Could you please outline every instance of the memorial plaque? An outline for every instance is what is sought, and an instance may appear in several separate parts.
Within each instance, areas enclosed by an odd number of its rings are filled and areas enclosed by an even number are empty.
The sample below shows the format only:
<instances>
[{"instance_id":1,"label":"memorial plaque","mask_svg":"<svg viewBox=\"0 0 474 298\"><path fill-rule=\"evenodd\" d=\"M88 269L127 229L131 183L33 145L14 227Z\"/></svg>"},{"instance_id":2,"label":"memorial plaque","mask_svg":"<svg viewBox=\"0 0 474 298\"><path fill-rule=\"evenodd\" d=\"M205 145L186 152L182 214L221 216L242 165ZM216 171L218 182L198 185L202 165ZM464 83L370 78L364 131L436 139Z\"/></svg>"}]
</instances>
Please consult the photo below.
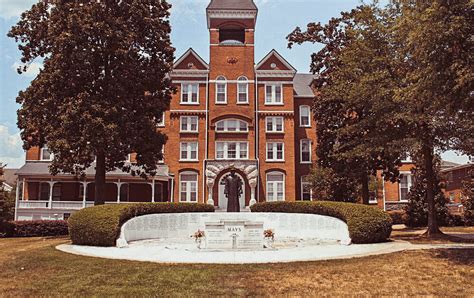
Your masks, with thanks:
<instances>
[{"instance_id":1,"label":"memorial plaque","mask_svg":"<svg viewBox=\"0 0 474 298\"><path fill-rule=\"evenodd\" d=\"M211 249L245 249L256 248L260 249L263 248L263 222L249 222L237 220L226 220L215 223L205 223L206 248Z\"/></svg>"}]
</instances>

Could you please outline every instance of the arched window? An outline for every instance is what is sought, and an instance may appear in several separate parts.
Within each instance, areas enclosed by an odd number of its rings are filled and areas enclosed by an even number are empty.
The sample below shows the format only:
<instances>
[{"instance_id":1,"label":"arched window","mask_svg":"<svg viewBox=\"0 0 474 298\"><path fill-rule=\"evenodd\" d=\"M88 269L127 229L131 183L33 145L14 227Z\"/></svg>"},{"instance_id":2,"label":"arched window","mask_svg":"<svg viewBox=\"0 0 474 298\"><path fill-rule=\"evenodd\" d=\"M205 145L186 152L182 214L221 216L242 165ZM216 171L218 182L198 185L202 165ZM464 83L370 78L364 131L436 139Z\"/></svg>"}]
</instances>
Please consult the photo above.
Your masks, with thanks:
<instances>
[{"instance_id":1,"label":"arched window","mask_svg":"<svg viewBox=\"0 0 474 298\"><path fill-rule=\"evenodd\" d=\"M216 80L216 103L220 104L224 104L227 103L227 81L225 77L221 76L219 76Z\"/></svg>"},{"instance_id":2,"label":"arched window","mask_svg":"<svg viewBox=\"0 0 474 298\"><path fill-rule=\"evenodd\" d=\"M282 172L275 171L267 173L266 194L266 199L268 202L275 201L284 201L285 199L285 174Z\"/></svg>"},{"instance_id":3,"label":"arched window","mask_svg":"<svg viewBox=\"0 0 474 298\"><path fill-rule=\"evenodd\" d=\"M244 121L236 119L227 119L219 121L216 124L216 131L219 132L248 132L249 130L248 123Z\"/></svg>"},{"instance_id":4,"label":"arched window","mask_svg":"<svg viewBox=\"0 0 474 298\"><path fill-rule=\"evenodd\" d=\"M306 105L302 105L304 106L300 106L300 126L303 127L311 127L310 114L310 107Z\"/></svg>"},{"instance_id":5,"label":"arched window","mask_svg":"<svg viewBox=\"0 0 474 298\"><path fill-rule=\"evenodd\" d=\"M240 104L244 104L248 103L248 79L244 76L242 76L238 78L238 86L237 103Z\"/></svg>"},{"instance_id":6,"label":"arched window","mask_svg":"<svg viewBox=\"0 0 474 298\"><path fill-rule=\"evenodd\" d=\"M188 171L180 174L180 182L179 186L180 196L180 202L197 202L198 194L198 174L195 172Z\"/></svg>"}]
</instances>

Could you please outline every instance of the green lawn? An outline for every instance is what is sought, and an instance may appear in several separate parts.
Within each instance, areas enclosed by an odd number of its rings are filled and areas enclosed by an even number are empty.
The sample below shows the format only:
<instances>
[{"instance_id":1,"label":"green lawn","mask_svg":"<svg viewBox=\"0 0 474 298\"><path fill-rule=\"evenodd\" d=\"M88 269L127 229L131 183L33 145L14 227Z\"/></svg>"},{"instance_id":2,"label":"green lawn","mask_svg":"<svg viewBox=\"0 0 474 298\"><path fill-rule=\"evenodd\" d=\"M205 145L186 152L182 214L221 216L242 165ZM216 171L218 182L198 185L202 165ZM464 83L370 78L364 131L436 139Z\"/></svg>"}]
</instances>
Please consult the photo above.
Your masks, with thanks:
<instances>
[{"instance_id":1,"label":"green lawn","mask_svg":"<svg viewBox=\"0 0 474 298\"><path fill-rule=\"evenodd\" d=\"M56 244L69 242L65 239L21 238L17 239L0 239L0 296L36 296L41 295L67 296L152 295L267 295L340 295L344 294L403 295L453 295L474 296L474 249L415 251L355 259L283 264L255 265L170 265L101 259L72 255L58 251L54 248Z\"/></svg>"}]
</instances>

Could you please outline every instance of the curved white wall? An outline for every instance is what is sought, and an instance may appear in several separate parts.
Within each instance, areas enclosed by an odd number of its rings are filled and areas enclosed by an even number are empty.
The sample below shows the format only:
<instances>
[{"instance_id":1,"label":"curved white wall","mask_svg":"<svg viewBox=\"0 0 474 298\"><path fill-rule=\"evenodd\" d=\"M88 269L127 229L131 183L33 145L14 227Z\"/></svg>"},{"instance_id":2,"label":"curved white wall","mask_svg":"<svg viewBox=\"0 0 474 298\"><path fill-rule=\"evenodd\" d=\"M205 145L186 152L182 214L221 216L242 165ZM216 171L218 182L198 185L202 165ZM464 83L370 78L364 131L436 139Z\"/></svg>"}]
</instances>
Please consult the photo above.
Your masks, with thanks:
<instances>
[{"instance_id":1,"label":"curved white wall","mask_svg":"<svg viewBox=\"0 0 474 298\"><path fill-rule=\"evenodd\" d=\"M151 239L189 239L191 235L199 229L204 231L206 222L218 222L222 220L239 220L264 222L264 229L273 229L276 239L289 238L331 240L341 241L341 244L350 244L350 239L347 224L341 220L333 217L311 214L281 213L183 213L181 214L156 214L140 216L127 221L122 227L120 237L117 241L117 246L121 247L126 246L128 242L133 241Z\"/></svg>"}]
</instances>

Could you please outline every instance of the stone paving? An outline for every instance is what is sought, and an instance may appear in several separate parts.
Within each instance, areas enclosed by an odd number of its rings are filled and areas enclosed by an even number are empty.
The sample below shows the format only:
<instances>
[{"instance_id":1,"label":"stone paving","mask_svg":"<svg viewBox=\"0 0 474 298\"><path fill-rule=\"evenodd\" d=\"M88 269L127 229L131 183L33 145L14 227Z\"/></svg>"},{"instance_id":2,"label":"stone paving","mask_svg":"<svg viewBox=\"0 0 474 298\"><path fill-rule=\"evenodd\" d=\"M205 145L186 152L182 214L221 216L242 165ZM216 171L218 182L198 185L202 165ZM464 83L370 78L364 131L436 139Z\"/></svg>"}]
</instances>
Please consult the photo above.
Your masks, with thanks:
<instances>
[{"instance_id":1,"label":"stone paving","mask_svg":"<svg viewBox=\"0 0 474 298\"><path fill-rule=\"evenodd\" d=\"M264 263L282 263L291 262L342 259L392 253L407 250L447 248L457 248L474 247L474 244L413 244L403 241L397 241L374 244L352 245L347 246L336 243L331 243L315 241L306 241L302 242L294 241L275 243L272 249L252 250L214 250L198 249L194 241L177 241L172 243L168 240L155 240L137 241L124 248L110 247L97 247L68 245L64 244L57 247L61 251L78 255L114 259L166 263L213 264L241 264Z\"/></svg>"}]
</instances>

